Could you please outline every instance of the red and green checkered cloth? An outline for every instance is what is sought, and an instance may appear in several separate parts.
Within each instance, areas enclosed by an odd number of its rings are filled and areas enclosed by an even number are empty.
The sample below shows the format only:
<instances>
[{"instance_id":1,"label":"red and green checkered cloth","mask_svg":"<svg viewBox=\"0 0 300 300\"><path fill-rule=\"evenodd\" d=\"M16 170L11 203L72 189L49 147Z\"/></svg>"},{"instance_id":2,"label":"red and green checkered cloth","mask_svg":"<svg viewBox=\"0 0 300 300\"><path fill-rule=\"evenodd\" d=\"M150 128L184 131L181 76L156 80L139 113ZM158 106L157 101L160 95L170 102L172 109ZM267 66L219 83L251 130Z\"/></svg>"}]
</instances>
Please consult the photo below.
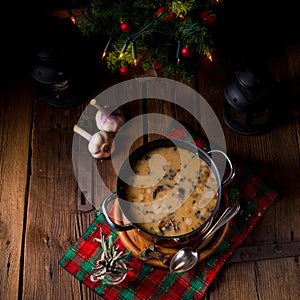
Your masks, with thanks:
<instances>
[{"instance_id":1,"label":"red and green checkered cloth","mask_svg":"<svg viewBox=\"0 0 300 300\"><path fill-rule=\"evenodd\" d=\"M63 268L104 299L120 299L149 300L153 299L168 300L179 300L202 299L209 286L214 280L225 262L248 235L267 209L278 197L278 193L266 183L254 172L248 169L237 166L236 177L227 190L237 192L241 207L239 214L234 217L229 231L224 240L215 252L198 266L188 272L182 273L171 273L167 270L158 269L144 263L132 255L127 258L126 263L130 271L127 275L124 281L117 285L105 285L102 281L93 282L89 279L93 266L99 258L101 251L99 244L94 238L100 238L100 227L107 238L111 234L116 245L119 245L120 250L127 251L120 240L116 231L111 230L106 223L102 214L98 210L95 214L95 220L87 230L63 256L58 262ZM182 131L178 128L171 126L166 133L168 137L183 139L187 138ZM204 139L198 137L193 140L203 149L207 150L209 146ZM228 193L230 196L237 193Z\"/></svg>"}]
</instances>

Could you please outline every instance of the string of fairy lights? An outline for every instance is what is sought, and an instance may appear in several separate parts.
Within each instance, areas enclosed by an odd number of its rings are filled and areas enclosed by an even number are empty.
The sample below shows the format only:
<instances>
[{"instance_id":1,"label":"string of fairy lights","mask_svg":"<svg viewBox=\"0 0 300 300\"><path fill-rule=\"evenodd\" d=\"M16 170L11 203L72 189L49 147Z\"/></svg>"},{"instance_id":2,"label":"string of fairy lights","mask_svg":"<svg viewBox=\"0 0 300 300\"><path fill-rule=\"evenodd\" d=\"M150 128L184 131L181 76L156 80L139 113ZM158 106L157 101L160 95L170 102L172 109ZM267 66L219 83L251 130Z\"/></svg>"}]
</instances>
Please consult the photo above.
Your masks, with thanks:
<instances>
[{"instance_id":1,"label":"string of fairy lights","mask_svg":"<svg viewBox=\"0 0 300 300\"><path fill-rule=\"evenodd\" d=\"M152 21L141 29L141 30L131 36L127 37L120 51L119 58L121 60L124 55L124 54L127 50L129 45L131 46L132 58L133 61L136 66L137 62L137 56L136 41L140 35L147 33L153 33L155 29L151 29L151 27L154 23L154 21ZM178 65L180 63L180 59L182 52L182 44L181 40L177 40L177 46L176 53L175 57ZM109 37L109 38L104 48L102 55L102 59L103 59L107 56L108 50L109 47L112 42L112 37ZM206 54L207 58L211 61L213 60L211 52L209 46L206 46ZM190 57L193 53L188 53L190 54L186 54L186 57ZM216 0L217 4L220 0ZM164 35L166 33L160 32Z\"/></svg>"},{"instance_id":2,"label":"string of fairy lights","mask_svg":"<svg viewBox=\"0 0 300 300\"><path fill-rule=\"evenodd\" d=\"M156 10L153 18L139 29L137 24L133 24L129 21L121 21L117 29L117 24L105 24L109 29L109 25L113 27L110 31L106 31L107 36L107 41L99 55L102 60L106 60L108 68L113 72L118 71L125 76L129 74L128 69L136 66L142 62L145 67L145 53L151 47L155 45L147 45L148 49L142 44L143 48L141 51L141 44L140 40L144 40L147 35L158 34L166 37L166 40L175 37L170 32L170 23L174 24L174 27L179 24L184 24L186 32L189 34L190 28L188 27L189 23L180 22L189 17L188 12L175 14L173 11L174 2L183 3L189 2L198 7L200 1L190 0L188 1L170 1L167 6L161 6ZM176 65L192 64L191 61L199 54L206 56L209 61L213 61L213 52L216 46L208 39L212 36L205 35L200 41L193 37L194 44L190 45L187 39L176 33L175 39L172 45L175 49L170 51L174 63ZM201 30L209 32L209 29L214 25L216 18L216 12L210 7L221 5L221 0L203 0L203 2L209 3L211 6L204 6L201 12L199 12L199 19L196 25L191 22L191 26L196 26L194 32L201 34ZM75 16L72 12L72 10L68 10L70 20L85 34L86 28L96 28L96 25L103 26L104 21L95 22L97 15L90 18L85 8ZM154 59L149 60L148 67L152 64L165 71L172 64L172 58L170 62L162 68L158 58L156 62ZM94 22L92 27L88 22ZM167 24L165 29L161 24ZM127 70L126 72L121 73L122 70ZM174 72L176 67L172 67ZM94 2L99 0L90 0ZM104 35L102 31L102 40ZM198 41L198 45L195 41Z\"/></svg>"}]
</instances>

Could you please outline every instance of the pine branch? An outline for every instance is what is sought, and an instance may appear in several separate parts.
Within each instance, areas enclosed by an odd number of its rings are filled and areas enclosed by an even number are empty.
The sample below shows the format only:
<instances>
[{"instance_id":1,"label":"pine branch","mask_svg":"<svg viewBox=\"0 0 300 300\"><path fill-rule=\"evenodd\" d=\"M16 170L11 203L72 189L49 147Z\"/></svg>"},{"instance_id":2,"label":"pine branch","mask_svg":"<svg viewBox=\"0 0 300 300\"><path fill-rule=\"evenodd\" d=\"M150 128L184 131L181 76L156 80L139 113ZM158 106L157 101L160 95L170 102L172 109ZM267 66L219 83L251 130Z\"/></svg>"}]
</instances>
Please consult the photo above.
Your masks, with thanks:
<instances>
[{"instance_id":1,"label":"pine branch","mask_svg":"<svg viewBox=\"0 0 300 300\"><path fill-rule=\"evenodd\" d=\"M180 41L182 46L188 46L194 49L197 55L209 55L209 49L214 43L214 38L210 28L201 21L200 16L201 11L208 8L219 8L221 4L221 0L163 0L155 0L151 1L139 0L135 1L123 0L116 1L100 0L90 0L89 4L78 17L78 25L83 35L91 37L97 37L101 40L107 40L111 39L111 44L108 48L106 57L108 69L116 73L120 67L128 65L134 67L135 61L133 58L132 43L135 43L137 51L136 51L140 66L146 71L151 68L157 62L160 64L159 73L167 77L181 77L183 81L190 81L193 76L196 65L195 59L183 59L180 64L177 63L176 56L177 41ZM123 22L127 22L131 24L131 30L128 32L122 32L119 25ZM167 22L162 18L158 16L158 9L162 9L164 16L168 16L169 11L172 15L171 19Z\"/></svg>"}]
</instances>

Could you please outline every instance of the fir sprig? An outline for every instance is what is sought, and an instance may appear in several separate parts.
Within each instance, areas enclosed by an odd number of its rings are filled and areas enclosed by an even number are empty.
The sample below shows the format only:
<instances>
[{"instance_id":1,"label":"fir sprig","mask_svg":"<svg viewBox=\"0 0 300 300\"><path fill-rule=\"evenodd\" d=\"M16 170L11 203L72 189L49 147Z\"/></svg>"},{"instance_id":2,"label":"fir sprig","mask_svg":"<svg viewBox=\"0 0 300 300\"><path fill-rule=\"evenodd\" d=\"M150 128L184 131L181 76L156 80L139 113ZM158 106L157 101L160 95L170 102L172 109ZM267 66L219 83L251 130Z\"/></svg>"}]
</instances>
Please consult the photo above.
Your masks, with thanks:
<instances>
[{"instance_id":1,"label":"fir sprig","mask_svg":"<svg viewBox=\"0 0 300 300\"><path fill-rule=\"evenodd\" d=\"M172 1L171 4L171 9L174 14L178 17L184 17L194 8L196 4L196 0L191 0L187 1Z\"/></svg>"},{"instance_id":2,"label":"fir sprig","mask_svg":"<svg viewBox=\"0 0 300 300\"><path fill-rule=\"evenodd\" d=\"M195 22L193 19L189 18L185 18L179 23L175 27L174 35L176 39L181 39L182 42L187 45L192 46L195 48L196 53L200 54L206 54L206 49L210 42L212 44L212 39L208 30L207 27L202 24L198 22Z\"/></svg>"}]
</instances>

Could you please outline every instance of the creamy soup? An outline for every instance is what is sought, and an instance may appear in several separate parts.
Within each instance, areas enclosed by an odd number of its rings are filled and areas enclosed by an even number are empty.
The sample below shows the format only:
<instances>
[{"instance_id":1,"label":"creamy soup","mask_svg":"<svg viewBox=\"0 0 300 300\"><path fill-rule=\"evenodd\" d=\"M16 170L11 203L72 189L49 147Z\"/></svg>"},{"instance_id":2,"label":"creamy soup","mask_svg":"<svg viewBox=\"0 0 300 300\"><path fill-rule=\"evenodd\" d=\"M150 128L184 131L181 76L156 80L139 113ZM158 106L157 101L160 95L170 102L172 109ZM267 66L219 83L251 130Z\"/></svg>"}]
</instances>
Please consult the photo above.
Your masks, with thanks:
<instances>
[{"instance_id":1,"label":"creamy soup","mask_svg":"<svg viewBox=\"0 0 300 300\"><path fill-rule=\"evenodd\" d=\"M210 217L216 206L218 195L218 187L215 175L205 161L200 158L198 154L182 148L173 147L163 147L152 150L142 156L132 167L134 174L128 180L128 184L125 189L124 198L130 202L128 210L132 223L138 223L138 226L147 232L157 235L164 236L176 236L185 234L195 230L200 226Z\"/></svg>"}]
</instances>

